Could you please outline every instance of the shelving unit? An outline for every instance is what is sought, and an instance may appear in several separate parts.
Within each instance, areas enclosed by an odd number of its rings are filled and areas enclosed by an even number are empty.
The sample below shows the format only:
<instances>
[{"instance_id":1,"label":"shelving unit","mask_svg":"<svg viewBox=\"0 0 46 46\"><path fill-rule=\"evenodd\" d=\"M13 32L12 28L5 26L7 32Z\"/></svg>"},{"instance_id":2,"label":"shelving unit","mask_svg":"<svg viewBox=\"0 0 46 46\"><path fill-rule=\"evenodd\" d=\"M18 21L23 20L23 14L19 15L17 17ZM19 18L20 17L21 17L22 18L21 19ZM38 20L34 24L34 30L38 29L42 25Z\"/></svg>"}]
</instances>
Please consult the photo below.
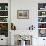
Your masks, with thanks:
<instances>
[{"instance_id":1,"label":"shelving unit","mask_svg":"<svg viewBox=\"0 0 46 46\"><path fill-rule=\"evenodd\" d=\"M46 11L46 10L37 10L40 11Z\"/></svg>"},{"instance_id":2,"label":"shelving unit","mask_svg":"<svg viewBox=\"0 0 46 46\"><path fill-rule=\"evenodd\" d=\"M46 37L46 3L38 3L38 25L39 37ZM43 32L44 32L44 33L43 34Z\"/></svg>"},{"instance_id":3,"label":"shelving unit","mask_svg":"<svg viewBox=\"0 0 46 46\"><path fill-rule=\"evenodd\" d=\"M8 3L0 3L0 35L5 35L5 37L8 37Z\"/></svg>"}]
</instances>

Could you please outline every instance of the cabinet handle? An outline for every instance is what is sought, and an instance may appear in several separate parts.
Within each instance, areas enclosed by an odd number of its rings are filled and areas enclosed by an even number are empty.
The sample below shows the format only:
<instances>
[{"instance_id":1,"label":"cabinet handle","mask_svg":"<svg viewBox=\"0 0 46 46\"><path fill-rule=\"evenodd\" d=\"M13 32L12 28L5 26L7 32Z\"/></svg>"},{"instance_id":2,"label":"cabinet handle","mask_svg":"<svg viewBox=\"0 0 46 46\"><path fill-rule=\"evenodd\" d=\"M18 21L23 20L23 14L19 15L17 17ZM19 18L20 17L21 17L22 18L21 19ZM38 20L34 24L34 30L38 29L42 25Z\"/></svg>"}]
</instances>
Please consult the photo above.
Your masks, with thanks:
<instances>
[{"instance_id":1,"label":"cabinet handle","mask_svg":"<svg viewBox=\"0 0 46 46\"><path fill-rule=\"evenodd\" d=\"M1 40L3 40L2 38Z\"/></svg>"},{"instance_id":2,"label":"cabinet handle","mask_svg":"<svg viewBox=\"0 0 46 46\"><path fill-rule=\"evenodd\" d=\"M43 40L45 40L44 38Z\"/></svg>"}]
</instances>

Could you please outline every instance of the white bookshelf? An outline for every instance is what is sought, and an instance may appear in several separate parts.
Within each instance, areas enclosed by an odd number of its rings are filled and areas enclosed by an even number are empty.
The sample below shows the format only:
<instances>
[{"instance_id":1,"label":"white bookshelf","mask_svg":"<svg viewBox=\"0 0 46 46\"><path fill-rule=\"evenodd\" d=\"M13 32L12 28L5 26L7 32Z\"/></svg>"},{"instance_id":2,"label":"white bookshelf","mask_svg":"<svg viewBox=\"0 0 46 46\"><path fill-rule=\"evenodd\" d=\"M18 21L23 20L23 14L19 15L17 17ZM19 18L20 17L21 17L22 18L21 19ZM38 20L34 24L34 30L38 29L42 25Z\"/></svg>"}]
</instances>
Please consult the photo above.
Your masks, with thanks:
<instances>
[{"instance_id":1,"label":"white bookshelf","mask_svg":"<svg viewBox=\"0 0 46 46\"><path fill-rule=\"evenodd\" d=\"M1 11L9 11L7 10L0 10Z\"/></svg>"},{"instance_id":2,"label":"white bookshelf","mask_svg":"<svg viewBox=\"0 0 46 46\"><path fill-rule=\"evenodd\" d=\"M7 38L8 36L8 22L9 24L8 19L9 21L8 14L8 3L0 3L0 26L1 30L5 35ZM5 33L3 32L5 29ZM0 33L1 35L1 32ZM3 35L3 34L2 33L2 35Z\"/></svg>"},{"instance_id":3,"label":"white bookshelf","mask_svg":"<svg viewBox=\"0 0 46 46\"><path fill-rule=\"evenodd\" d=\"M46 9L42 10L37 10L40 11L46 11Z\"/></svg>"},{"instance_id":4,"label":"white bookshelf","mask_svg":"<svg viewBox=\"0 0 46 46\"><path fill-rule=\"evenodd\" d=\"M0 16L1 17L9 17L7 16Z\"/></svg>"},{"instance_id":5,"label":"white bookshelf","mask_svg":"<svg viewBox=\"0 0 46 46\"><path fill-rule=\"evenodd\" d=\"M40 23L46 23L46 22L37 22Z\"/></svg>"},{"instance_id":6,"label":"white bookshelf","mask_svg":"<svg viewBox=\"0 0 46 46\"><path fill-rule=\"evenodd\" d=\"M1 23L9 23L7 22L0 22Z\"/></svg>"},{"instance_id":7,"label":"white bookshelf","mask_svg":"<svg viewBox=\"0 0 46 46\"><path fill-rule=\"evenodd\" d=\"M46 15L42 16L44 15L40 16L37 17L46 17Z\"/></svg>"},{"instance_id":8,"label":"white bookshelf","mask_svg":"<svg viewBox=\"0 0 46 46\"><path fill-rule=\"evenodd\" d=\"M9 22L7 20L8 20L8 7L8 3L0 3L0 19L1 17L0 22L1 23L7 23ZM6 20L7 22L5 22L5 20ZM3 20L1 20L1 19L2 19ZM7 18L7 19L6 19L6 18Z\"/></svg>"},{"instance_id":9,"label":"white bookshelf","mask_svg":"<svg viewBox=\"0 0 46 46\"><path fill-rule=\"evenodd\" d=\"M40 31L45 31L46 33L46 3L39 3L38 6L38 28L39 36L42 37L46 37L45 34L42 34L41 36Z\"/></svg>"},{"instance_id":10,"label":"white bookshelf","mask_svg":"<svg viewBox=\"0 0 46 46\"><path fill-rule=\"evenodd\" d=\"M46 29L46 28L37 28L40 29Z\"/></svg>"}]
</instances>

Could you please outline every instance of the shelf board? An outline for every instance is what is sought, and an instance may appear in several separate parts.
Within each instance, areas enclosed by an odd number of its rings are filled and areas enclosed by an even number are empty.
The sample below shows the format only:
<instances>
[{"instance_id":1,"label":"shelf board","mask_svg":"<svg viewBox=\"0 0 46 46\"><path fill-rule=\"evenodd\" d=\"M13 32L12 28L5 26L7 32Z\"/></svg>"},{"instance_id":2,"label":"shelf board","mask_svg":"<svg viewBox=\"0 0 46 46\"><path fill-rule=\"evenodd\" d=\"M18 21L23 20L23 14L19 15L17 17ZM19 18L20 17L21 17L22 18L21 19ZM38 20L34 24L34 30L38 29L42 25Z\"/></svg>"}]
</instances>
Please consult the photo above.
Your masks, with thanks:
<instances>
[{"instance_id":1,"label":"shelf board","mask_svg":"<svg viewBox=\"0 0 46 46\"><path fill-rule=\"evenodd\" d=\"M46 10L37 10L40 11L46 11Z\"/></svg>"},{"instance_id":2,"label":"shelf board","mask_svg":"<svg viewBox=\"0 0 46 46\"><path fill-rule=\"evenodd\" d=\"M46 23L46 22L37 22L40 23Z\"/></svg>"},{"instance_id":3,"label":"shelf board","mask_svg":"<svg viewBox=\"0 0 46 46\"><path fill-rule=\"evenodd\" d=\"M46 29L46 28L37 28L40 29Z\"/></svg>"},{"instance_id":4,"label":"shelf board","mask_svg":"<svg viewBox=\"0 0 46 46\"><path fill-rule=\"evenodd\" d=\"M0 16L1 17L9 17L7 16Z\"/></svg>"},{"instance_id":5,"label":"shelf board","mask_svg":"<svg viewBox=\"0 0 46 46\"><path fill-rule=\"evenodd\" d=\"M46 39L46 37L37 36L39 37L37 38L41 38Z\"/></svg>"},{"instance_id":6,"label":"shelf board","mask_svg":"<svg viewBox=\"0 0 46 46\"><path fill-rule=\"evenodd\" d=\"M37 16L40 17L46 17L46 15L42 16Z\"/></svg>"},{"instance_id":7,"label":"shelf board","mask_svg":"<svg viewBox=\"0 0 46 46\"><path fill-rule=\"evenodd\" d=\"M9 11L7 10L0 10L1 11Z\"/></svg>"},{"instance_id":8,"label":"shelf board","mask_svg":"<svg viewBox=\"0 0 46 46\"><path fill-rule=\"evenodd\" d=\"M1 23L9 23L7 22L0 22Z\"/></svg>"}]
</instances>

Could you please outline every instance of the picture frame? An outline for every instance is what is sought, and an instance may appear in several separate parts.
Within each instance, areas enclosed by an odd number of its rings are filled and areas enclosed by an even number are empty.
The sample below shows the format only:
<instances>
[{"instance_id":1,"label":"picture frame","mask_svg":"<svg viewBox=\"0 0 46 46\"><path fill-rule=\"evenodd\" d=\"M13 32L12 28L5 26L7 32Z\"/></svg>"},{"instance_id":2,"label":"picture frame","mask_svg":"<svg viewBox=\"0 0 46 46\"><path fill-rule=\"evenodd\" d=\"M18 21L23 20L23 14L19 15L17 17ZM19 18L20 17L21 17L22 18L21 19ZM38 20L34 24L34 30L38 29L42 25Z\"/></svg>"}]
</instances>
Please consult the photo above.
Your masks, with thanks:
<instances>
[{"instance_id":1,"label":"picture frame","mask_svg":"<svg viewBox=\"0 0 46 46\"><path fill-rule=\"evenodd\" d=\"M29 19L29 10L17 10L17 19Z\"/></svg>"}]
</instances>

